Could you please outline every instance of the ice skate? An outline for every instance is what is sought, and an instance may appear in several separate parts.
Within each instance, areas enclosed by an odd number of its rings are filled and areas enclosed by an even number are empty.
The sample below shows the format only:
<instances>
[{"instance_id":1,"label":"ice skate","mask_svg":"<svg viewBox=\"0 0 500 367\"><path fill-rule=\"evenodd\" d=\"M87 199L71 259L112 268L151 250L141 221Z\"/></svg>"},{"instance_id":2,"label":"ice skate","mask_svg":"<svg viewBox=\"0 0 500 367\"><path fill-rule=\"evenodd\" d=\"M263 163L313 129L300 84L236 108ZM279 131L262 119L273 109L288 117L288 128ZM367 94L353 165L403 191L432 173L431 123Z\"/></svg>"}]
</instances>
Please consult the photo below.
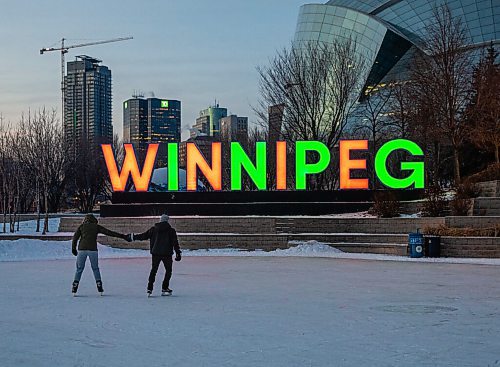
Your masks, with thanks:
<instances>
[{"instance_id":1,"label":"ice skate","mask_svg":"<svg viewBox=\"0 0 500 367\"><path fill-rule=\"evenodd\" d=\"M102 281L96 281L97 289L101 296L103 295L103 290Z\"/></svg>"},{"instance_id":2,"label":"ice skate","mask_svg":"<svg viewBox=\"0 0 500 367\"><path fill-rule=\"evenodd\" d=\"M152 290L148 289L147 292L147 296L149 299L152 295Z\"/></svg>"},{"instance_id":3,"label":"ice skate","mask_svg":"<svg viewBox=\"0 0 500 367\"><path fill-rule=\"evenodd\" d=\"M166 289L162 289L162 291L161 295L164 296L168 296L172 295L172 290L168 288Z\"/></svg>"},{"instance_id":4,"label":"ice skate","mask_svg":"<svg viewBox=\"0 0 500 367\"><path fill-rule=\"evenodd\" d=\"M75 296L76 296L77 291L78 289L79 283L78 281L74 281L72 285L72 295Z\"/></svg>"}]
</instances>

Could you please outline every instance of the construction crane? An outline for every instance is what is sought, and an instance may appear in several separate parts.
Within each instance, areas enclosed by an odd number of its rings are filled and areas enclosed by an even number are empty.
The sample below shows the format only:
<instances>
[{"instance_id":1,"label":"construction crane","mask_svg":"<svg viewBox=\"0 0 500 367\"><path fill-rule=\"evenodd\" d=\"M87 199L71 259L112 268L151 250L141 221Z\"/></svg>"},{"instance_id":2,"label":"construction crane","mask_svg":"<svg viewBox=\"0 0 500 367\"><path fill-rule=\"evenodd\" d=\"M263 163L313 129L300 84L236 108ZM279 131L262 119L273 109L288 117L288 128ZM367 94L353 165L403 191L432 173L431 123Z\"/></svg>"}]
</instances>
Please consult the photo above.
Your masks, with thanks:
<instances>
[{"instance_id":1,"label":"construction crane","mask_svg":"<svg viewBox=\"0 0 500 367\"><path fill-rule=\"evenodd\" d=\"M54 47L44 48L40 49L40 54L42 55L47 52L60 51L61 53L61 85L62 99L61 120L64 124L64 98L65 90L64 86L65 68L65 55L70 49L90 46L103 44L124 41L133 39L133 37L124 37L120 38L117 38L106 40L70 45L65 45L66 38L61 38L61 47Z\"/></svg>"}]
</instances>

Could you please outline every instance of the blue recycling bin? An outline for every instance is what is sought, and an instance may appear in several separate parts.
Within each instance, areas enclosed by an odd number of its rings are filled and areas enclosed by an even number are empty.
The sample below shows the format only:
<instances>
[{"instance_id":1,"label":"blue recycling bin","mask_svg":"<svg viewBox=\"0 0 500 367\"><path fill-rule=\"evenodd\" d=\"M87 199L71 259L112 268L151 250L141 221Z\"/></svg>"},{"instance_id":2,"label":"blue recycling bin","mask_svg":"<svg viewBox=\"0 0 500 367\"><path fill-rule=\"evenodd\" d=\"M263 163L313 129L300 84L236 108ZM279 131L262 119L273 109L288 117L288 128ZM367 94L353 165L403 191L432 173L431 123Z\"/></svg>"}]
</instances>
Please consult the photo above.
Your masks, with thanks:
<instances>
[{"instance_id":1,"label":"blue recycling bin","mask_svg":"<svg viewBox=\"0 0 500 367\"><path fill-rule=\"evenodd\" d=\"M408 242L409 246L409 253L411 258L420 258L424 256L424 236L417 229L417 232L409 234Z\"/></svg>"}]
</instances>

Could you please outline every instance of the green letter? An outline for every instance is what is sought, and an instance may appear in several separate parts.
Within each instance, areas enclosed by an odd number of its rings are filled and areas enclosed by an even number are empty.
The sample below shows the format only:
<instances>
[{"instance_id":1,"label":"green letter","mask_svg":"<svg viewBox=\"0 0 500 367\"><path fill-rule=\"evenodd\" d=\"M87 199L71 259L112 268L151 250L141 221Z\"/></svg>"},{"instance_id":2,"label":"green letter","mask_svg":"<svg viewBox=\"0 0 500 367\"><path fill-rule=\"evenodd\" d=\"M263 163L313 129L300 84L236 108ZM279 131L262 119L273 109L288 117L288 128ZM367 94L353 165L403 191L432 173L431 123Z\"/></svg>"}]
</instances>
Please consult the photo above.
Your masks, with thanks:
<instances>
[{"instance_id":1,"label":"green letter","mask_svg":"<svg viewBox=\"0 0 500 367\"><path fill-rule=\"evenodd\" d=\"M330 162L330 151L326 145L318 141L298 141L296 144L296 190L306 190L306 175L311 174L317 174L326 170ZM317 163L311 164L307 164L306 159L307 151L316 151L319 155L319 159Z\"/></svg>"},{"instance_id":2,"label":"green letter","mask_svg":"<svg viewBox=\"0 0 500 367\"><path fill-rule=\"evenodd\" d=\"M266 174L267 170L266 161L266 142L256 142L256 165L254 165L245 152L240 143L236 142L231 142L231 190L241 190L242 184L242 167L243 167L259 190L266 190L267 183L266 182Z\"/></svg>"},{"instance_id":3,"label":"green letter","mask_svg":"<svg viewBox=\"0 0 500 367\"><path fill-rule=\"evenodd\" d=\"M405 150L415 156L423 156L424 154L421 148L415 143L408 140L401 139L391 141L383 145L378 152L375 159L375 168L377 176L382 183L390 188L397 189L402 189L410 187L414 184L414 187L418 189L424 188L424 162L401 162L401 170L406 171L412 171L412 173L409 177L402 179L398 179L391 176L387 169L386 163L389 156L394 150Z\"/></svg>"},{"instance_id":4,"label":"green letter","mask_svg":"<svg viewBox=\"0 0 500 367\"><path fill-rule=\"evenodd\" d=\"M168 185L168 191L179 191L178 174L178 143L169 143L167 147L168 151L167 150L168 160L167 166L168 172L168 177L167 181Z\"/></svg>"}]
</instances>

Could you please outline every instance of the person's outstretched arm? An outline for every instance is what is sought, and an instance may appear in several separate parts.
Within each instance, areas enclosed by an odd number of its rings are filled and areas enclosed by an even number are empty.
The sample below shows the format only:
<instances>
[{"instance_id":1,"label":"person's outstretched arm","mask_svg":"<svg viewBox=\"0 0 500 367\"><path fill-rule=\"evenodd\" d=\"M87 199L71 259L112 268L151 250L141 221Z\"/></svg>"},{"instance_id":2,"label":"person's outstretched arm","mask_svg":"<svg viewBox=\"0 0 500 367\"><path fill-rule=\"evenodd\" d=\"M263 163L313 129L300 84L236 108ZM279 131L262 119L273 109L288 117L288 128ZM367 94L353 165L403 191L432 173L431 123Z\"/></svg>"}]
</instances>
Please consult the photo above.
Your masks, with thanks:
<instances>
[{"instance_id":1,"label":"person's outstretched arm","mask_svg":"<svg viewBox=\"0 0 500 367\"><path fill-rule=\"evenodd\" d=\"M119 238L126 239L127 236L123 234L110 230L100 225L98 225L98 233L100 233L108 236L115 237Z\"/></svg>"},{"instance_id":2,"label":"person's outstretched arm","mask_svg":"<svg viewBox=\"0 0 500 367\"><path fill-rule=\"evenodd\" d=\"M149 228L146 232L139 234L133 234L133 237L134 241L137 240L146 240L151 238L153 231L154 227Z\"/></svg>"}]
</instances>

